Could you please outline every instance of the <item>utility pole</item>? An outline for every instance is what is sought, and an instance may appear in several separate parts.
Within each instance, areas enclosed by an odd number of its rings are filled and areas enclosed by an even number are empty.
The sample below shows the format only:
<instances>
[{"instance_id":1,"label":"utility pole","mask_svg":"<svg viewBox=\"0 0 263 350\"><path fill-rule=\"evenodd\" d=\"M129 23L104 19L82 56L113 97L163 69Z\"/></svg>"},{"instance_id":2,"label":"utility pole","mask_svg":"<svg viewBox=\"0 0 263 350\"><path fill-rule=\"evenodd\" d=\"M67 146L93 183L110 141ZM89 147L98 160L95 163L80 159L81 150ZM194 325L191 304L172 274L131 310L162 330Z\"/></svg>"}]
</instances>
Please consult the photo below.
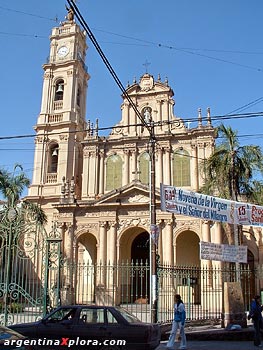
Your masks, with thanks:
<instances>
[{"instance_id":1,"label":"utility pole","mask_svg":"<svg viewBox=\"0 0 263 350\"><path fill-rule=\"evenodd\" d=\"M157 304L158 298L157 294L158 292L157 288L158 284L157 271L157 255L156 253L159 233L158 228L156 224L156 195L155 172L156 172L155 165L155 143L156 143L154 131L154 123L151 119L150 123L151 127L149 146L150 145L149 155L150 155L150 201L150 251L151 257L150 257L151 289L150 297L151 301L151 322L156 323L158 318L157 315Z\"/></svg>"}]
</instances>

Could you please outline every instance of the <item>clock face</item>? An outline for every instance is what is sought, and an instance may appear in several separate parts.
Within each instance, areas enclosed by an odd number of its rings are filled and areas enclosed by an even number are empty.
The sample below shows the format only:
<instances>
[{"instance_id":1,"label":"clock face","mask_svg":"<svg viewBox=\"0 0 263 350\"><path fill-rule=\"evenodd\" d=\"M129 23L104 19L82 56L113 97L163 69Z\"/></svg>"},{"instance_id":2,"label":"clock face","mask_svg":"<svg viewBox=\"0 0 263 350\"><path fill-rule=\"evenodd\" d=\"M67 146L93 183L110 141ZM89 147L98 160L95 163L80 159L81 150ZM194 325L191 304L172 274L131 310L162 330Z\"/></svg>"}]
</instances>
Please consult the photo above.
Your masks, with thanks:
<instances>
[{"instance_id":1,"label":"clock face","mask_svg":"<svg viewBox=\"0 0 263 350\"><path fill-rule=\"evenodd\" d=\"M58 49L57 53L59 57L65 57L69 52L69 50L67 46L62 46Z\"/></svg>"}]
</instances>

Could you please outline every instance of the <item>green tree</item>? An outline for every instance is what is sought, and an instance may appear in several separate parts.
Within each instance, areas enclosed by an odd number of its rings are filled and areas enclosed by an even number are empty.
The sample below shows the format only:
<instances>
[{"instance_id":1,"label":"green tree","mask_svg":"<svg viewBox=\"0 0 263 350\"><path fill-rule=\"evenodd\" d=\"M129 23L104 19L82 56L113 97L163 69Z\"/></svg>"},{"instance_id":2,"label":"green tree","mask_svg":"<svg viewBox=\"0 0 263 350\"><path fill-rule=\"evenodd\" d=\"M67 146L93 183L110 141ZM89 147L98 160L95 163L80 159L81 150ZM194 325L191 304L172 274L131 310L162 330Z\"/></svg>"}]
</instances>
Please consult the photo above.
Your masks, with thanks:
<instances>
[{"instance_id":1,"label":"green tree","mask_svg":"<svg viewBox=\"0 0 263 350\"><path fill-rule=\"evenodd\" d=\"M255 201L257 197L254 192L260 189L260 182L254 182L254 176L257 171L262 172L263 167L263 155L259 146L251 145L240 146L238 139L237 131L234 131L231 127L227 127L222 124L217 128L219 143L215 148L213 153L204 163L204 170L205 184L201 190L204 193L212 195L216 195L220 197L237 201L243 199Z\"/></svg>"},{"instance_id":2,"label":"green tree","mask_svg":"<svg viewBox=\"0 0 263 350\"><path fill-rule=\"evenodd\" d=\"M4 203L4 207L1 211L1 217L3 217L8 209L14 208L21 213L19 214L26 215L37 223L43 225L47 222L46 216L42 209L37 205L26 200L21 200L21 196L24 190L29 186L30 182L29 178L25 174L21 165L16 164L12 173L4 169L0 169L0 192L3 198Z\"/></svg>"}]
</instances>

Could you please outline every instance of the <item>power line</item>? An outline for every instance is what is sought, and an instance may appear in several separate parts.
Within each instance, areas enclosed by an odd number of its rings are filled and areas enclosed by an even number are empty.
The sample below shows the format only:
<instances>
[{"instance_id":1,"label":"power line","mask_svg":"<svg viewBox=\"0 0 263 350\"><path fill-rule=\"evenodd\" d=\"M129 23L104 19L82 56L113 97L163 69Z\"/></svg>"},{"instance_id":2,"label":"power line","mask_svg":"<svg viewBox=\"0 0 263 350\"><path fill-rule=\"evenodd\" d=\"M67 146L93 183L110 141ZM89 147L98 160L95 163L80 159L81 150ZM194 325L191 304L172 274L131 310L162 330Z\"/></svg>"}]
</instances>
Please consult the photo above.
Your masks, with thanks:
<instances>
[{"instance_id":1,"label":"power line","mask_svg":"<svg viewBox=\"0 0 263 350\"><path fill-rule=\"evenodd\" d=\"M42 16L35 14L30 13L23 11L13 9L1 6L0 5L0 9L7 11L13 12L21 14L30 16L39 18L48 20L56 22L58 22L58 20L56 16L54 20L54 18L50 18Z\"/></svg>"},{"instance_id":2,"label":"power line","mask_svg":"<svg viewBox=\"0 0 263 350\"><path fill-rule=\"evenodd\" d=\"M14 36L27 37L42 38L46 39L46 36L35 35L31 34L13 33L4 32L0 32L0 35L2 35Z\"/></svg>"},{"instance_id":3,"label":"power line","mask_svg":"<svg viewBox=\"0 0 263 350\"><path fill-rule=\"evenodd\" d=\"M135 40L155 47L169 49L183 52L188 54L195 55L209 59L238 66L248 69L252 69L261 72L263 71L263 69L258 67L242 64L224 59L216 57L206 55L195 52L196 51L200 51L226 53L249 54L258 54L262 55L263 52L253 52L245 51L225 50L214 49L198 48L188 48L178 47L174 45L168 45L163 43L150 41L149 40L141 39L126 35L123 35L116 33L99 29L94 29L95 31L99 31L131 40ZM58 18L50 18L30 13L22 11L12 9L0 6L0 10L1 9L18 13L39 18L53 21L58 22ZM37 38L45 38L44 36L15 33L10 33L0 32L3 35L31 37L30 36ZM119 43L107 42L111 44L126 45L137 45L135 44ZM82 23L86 23L80 13L79 14L82 18L84 22ZM74 0L66 0L69 2ZM147 46L142 44L139 46ZM86 25L82 24L83 28ZM81 22L79 18L80 24Z\"/></svg>"},{"instance_id":4,"label":"power line","mask_svg":"<svg viewBox=\"0 0 263 350\"><path fill-rule=\"evenodd\" d=\"M228 63L229 64L238 66L249 69L255 70L262 73L263 69L261 68L248 65L242 64L228 60L215 57L195 52L193 51L198 49L185 48L183 48L177 47L173 45L169 45L152 41L137 38L125 35L118 34L111 32L104 31L104 32L121 37L134 40L141 42L143 42L157 47L162 48L179 51L189 54L198 56L224 63ZM220 50L212 50L204 49L204 51L216 51L220 52ZM225 51L221 51L223 52L227 52L226 49ZM240 52L236 51L238 52L236 53L242 53ZM99 30L102 31L103 33L103 30Z\"/></svg>"},{"instance_id":5,"label":"power line","mask_svg":"<svg viewBox=\"0 0 263 350\"><path fill-rule=\"evenodd\" d=\"M260 54L258 55L263 55L263 51L254 51L234 50L227 50L213 49L201 48L181 47L177 47L175 48L185 50L204 51L213 52L226 53L247 54L251 54L255 55ZM164 47L166 46L169 48L173 48L173 46L168 45L155 42L144 39L138 38L131 36L121 34L104 30L95 28L91 28L95 31L104 32L104 33L120 37L127 39L129 39L156 46ZM126 44L124 43L118 43L121 44ZM111 43L113 42L108 42Z\"/></svg>"},{"instance_id":6,"label":"power line","mask_svg":"<svg viewBox=\"0 0 263 350\"><path fill-rule=\"evenodd\" d=\"M109 126L101 127L91 127L87 129L76 131L77 130L71 131L66 131L62 132L52 133L52 135L68 134L72 133L95 132L111 130L118 129L123 129L133 127L133 126L138 127L145 127L145 124L137 123L136 124L120 125ZM247 119L259 117L263 117L263 112L251 112L253 113L238 114L211 116L211 121L233 120L238 119ZM36 134L23 134L25 135L20 135L0 136L0 141L3 140L21 139L28 138L32 138L36 137ZM178 123L179 119L172 120L167 120L160 122L153 122L153 126L172 125ZM183 124L187 124L189 122L193 123L194 122L198 122L198 117L193 118L189 118L182 120ZM38 136L42 136L47 135L44 133L42 134L38 134Z\"/></svg>"},{"instance_id":7,"label":"power line","mask_svg":"<svg viewBox=\"0 0 263 350\"><path fill-rule=\"evenodd\" d=\"M234 113L235 112L242 111L248 108L249 107L251 107L261 102L263 102L263 97L261 97L259 98L254 100L234 110L233 110L226 115Z\"/></svg>"},{"instance_id":8,"label":"power line","mask_svg":"<svg viewBox=\"0 0 263 350\"><path fill-rule=\"evenodd\" d=\"M120 80L117 75L107 58L103 52L95 37L80 12L78 8L73 0L67 0L68 3L73 10L76 16L80 23L86 31L88 36L99 54L104 63L107 68L120 89L129 102L140 120L147 129L148 130L150 135L151 135L151 127L149 126L141 115L135 104L127 92L125 88Z\"/></svg>"}]
</instances>

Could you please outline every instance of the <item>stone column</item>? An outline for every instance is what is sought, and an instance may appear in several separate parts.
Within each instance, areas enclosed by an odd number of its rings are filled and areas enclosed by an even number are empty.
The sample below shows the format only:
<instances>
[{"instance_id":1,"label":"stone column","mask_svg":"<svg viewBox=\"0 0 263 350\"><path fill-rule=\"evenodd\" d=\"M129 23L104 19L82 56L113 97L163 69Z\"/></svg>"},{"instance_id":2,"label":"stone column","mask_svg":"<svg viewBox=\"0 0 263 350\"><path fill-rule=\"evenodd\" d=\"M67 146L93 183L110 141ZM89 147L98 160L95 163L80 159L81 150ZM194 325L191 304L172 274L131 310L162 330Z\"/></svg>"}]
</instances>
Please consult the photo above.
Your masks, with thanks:
<instances>
[{"instance_id":1,"label":"stone column","mask_svg":"<svg viewBox=\"0 0 263 350\"><path fill-rule=\"evenodd\" d=\"M171 220L166 220L164 229L162 231L162 236L163 256L163 261L165 264L172 265L174 264L173 255L173 221Z\"/></svg>"},{"instance_id":2,"label":"stone column","mask_svg":"<svg viewBox=\"0 0 263 350\"><path fill-rule=\"evenodd\" d=\"M107 254L108 258L107 263L107 291L106 296L107 300L107 304L114 305L117 299L117 294L116 296L117 288L117 277L116 264L117 248L116 243L117 245L117 225L115 221L113 221L109 223L110 225L110 229L107 236Z\"/></svg>"},{"instance_id":3,"label":"stone column","mask_svg":"<svg viewBox=\"0 0 263 350\"><path fill-rule=\"evenodd\" d=\"M192 158L191 162L192 166L192 174L191 178L193 179L192 182L193 191L197 191L199 188L198 168L198 156L196 144L195 146L193 143L192 148Z\"/></svg>"},{"instance_id":4,"label":"stone column","mask_svg":"<svg viewBox=\"0 0 263 350\"><path fill-rule=\"evenodd\" d=\"M170 149L169 147L165 147L164 150L164 163L165 165L163 177L164 179L164 184L167 185L171 185L171 166L170 153Z\"/></svg>"},{"instance_id":5,"label":"stone column","mask_svg":"<svg viewBox=\"0 0 263 350\"><path fill-rule=\"evenodd\" d=\"M129 182L130 169L129 164L129 153L130 155L129 149L124 149L124 169L123 180L123 184L124 186L128 184Z\"/></svg>"},{"instance_id":6,"label":"stone column","mask_svg":"<svg viewBox=\"0 0 263 350\"><path fill-rule=\"evenodd\" d=\"M198 159L205 159L205 155L204 144L203 142L198 142L197 149L197 155ZM198 176L198 180L199 186L202 186L204 183L204 179L201 175L201 173L199 173Z\"/></svg>"},{"instance_id":7,"label":"stone column","mask_svg":"<svg viewBox=\"0 0 263 350\"><path fill-rule=\"evenodd\" d=\"M163 274L159 283L159 304L162 311L168 312L172 312L174 304L174 296L175 292L174 285L174 277L169 274ZM161 233L162 241L162 245L163 265L169 269L174 265L173 260L173 219L167 219L169 220L164 220L162 228L162 235Z\"/></svg>"},{"instance_id":8,"label":"stone column","mask_svg":"<svg viewBox=\"0 0 263 350\"><path fill-rule=\"evenodd\" d=\"M104 193L104 152L102 149L99 153L99 160L100 158L99 167L99 195L105 194Z\"/></svg>"},{"instance_id":9,"label":"stone column","mask_svg":"<svg viewBox=\"0 0 263 350\"><path fill-rule=\"evenodd\" d=\"M96 302L97 304L101 304L105 303L106 280L107 274L106 264L107 258L107 229L108 225L106 221L104 222L100 222L99 225L99 238L97 266L96 287Z\"/></svg>"},{"instance_id":10,"label":"stone column","mask_svg":"<svg viewBox=\"0 0 263 350\"><path fill-rule=\"evenodd\" d=\"M64 238L64 257L65 257L67 261L72 262L73 250L73 225L70 223L65 223L64 227L63 228L64 234L63 232Z\"/></svg>"},{"instance_id":11,"label":"stone column","mask_svg":"<svg viewBox=\"0 0 263 350\"><path fill-rule=\"evenodd\" d=\"M110 223L110 229L109 234L107 237L107 263L108 261L111 265L116 264L116 249L117 231L117 225L115 221L111 222Z\"/></svg>"},{"instance_id":12,"label":"stone column","mask_svg":"<svg viewBox=\"0 0 263 350\"><path fill-rule=\"evenodd\" d=\"M136 125L136 118L137 120L135 112L133 109L130 109L130 126L131 124L130 129L131 133L133 136L136 135L137 128Z\"/></svg>"},{"instance_id":13,"label":"stone column","mask_svg":"<svg viewBox=\"0 0 263 350\"><path fill-rule=\"evenodd\" d=\"M202 223L202 237L204 242L211 242L210 224L211 222L207 220L203 220ZM202 267L207 269L211 269L212 265L211 260L202 260L201 265Z\"/></svg>"},{"instance_id":14,"label":"stone column","mask_svg":"<svg viewBox=\"0 0 263 350\"><path fill-rule=\"evenodd\" d=\"M100 227L99 234L99 239L98 254L98 258L97 262L98 264L102 264L104 265L107 260L107 222L100 222L99 225L100 223L99 229Z\"/></svg>"},{"instance_id":15,"label":"stone column","mask_svg":"<svg viewBox=\"0 0 263 350\"><path fill-rule=\"evenodd\" d=\"M211 238L212 242L218 244L222 244L222 224L219 222L214 222L213 226L212 227L211 233L212 237ZM217 270L221 269L223 265L224 264L220 261L212 261L213 268L214 268Z\"/></svg>"},{"instance_id":16,"label":"stone column","mask_svg":"<svg viewBox=\"0 0 263 350\"><path fill-rule=\"evenodd\" d=\"M137 178L137 150L138 149L134 148L131 150L132 156L131 173L132 181L135 181Z\"/></svg>"},{"instance_id":17,"label":"stone column","mask_svg":"<svg viewBox=\"0 0 263 350\"><path fill-rule=\"evenodd\" d=\"M88 196L88 183L89 165L89 152L87 148L85 147L84 146L83 155L83 168L82 185L82 199L87 198Z\"/></svg>"},{"instance_id":18,"label":"stone column","mask_svg":"<svg viewBox=\"0 0 263 350\"><path fill-rule=\"evenodd\" d=\"M98 180L96 170L96 163L97 155L97 151L94 146L93 148L90 152L89 165L89 171L88 190L88 196L94 198L95 196L96 181Z\"/></svg>"},{"instance_id":19,"label":"stone column","mask_svg":"<svg viewBox=\"0 0 263 350\"><path fill-rule=\"evenodd\" d=\"M128 135L129 133L130 118L129 113L129 103L125 102L124 101L123 108L123 115L124 125L128 127L124 129L124 133Z\"/></svg>"},{"instance_id":20,"label":"stone column","mask_svg":"<svg viewBox=\"0 0 263 350\"><path fill-rule=\"evenodd\" d=\"M159 129L160 131L163 129L162 122L162 109L161 111L162 101L160 100L158 100L156 101L157 105L157 121L161 123L160 124L158 127L158 131Z\"/></svg>"},{"instance_id":21,"label":"stone column","mask_svg":"<svg viewBox=\"0 0 263 350\"><path fill-rule=\"evenodd\" d=\"M166 108L165 115L166 113L165 118L167 120L171 119L170 118L170 112L169 114L170 110L169 102L167 99L165 102L165 110Z\"/></svg>"},{"instance_id":22,"label":"stone column","mask_svg":"<svg viewBox=\"0 0 263 350\"><path fill-rule=\"evenodd\" d=\"M157 165L157 169L156 173L157 177L156 182L156 187L159 188L161 182L162 184L163 182L163 151L162 147L159 147L157 153L158 151L158 155L157 160L158 158Z\"/></svg>"},{"instance_id":23,"label":"stone column","mask_svg":"<svg viewBox=\"0 0 263 350\"><path fill-rule=\"evenodd\" d=\"M73 272L73 238L74 232L73 225L70 223L65 223L62 228L63 232L64 240L63 244L64 258L63 273L61 291L61 295L62 303L67 304L72 304L74 300L74 290L73 277L74 279Z\"/></svg>"}]
</instances>

